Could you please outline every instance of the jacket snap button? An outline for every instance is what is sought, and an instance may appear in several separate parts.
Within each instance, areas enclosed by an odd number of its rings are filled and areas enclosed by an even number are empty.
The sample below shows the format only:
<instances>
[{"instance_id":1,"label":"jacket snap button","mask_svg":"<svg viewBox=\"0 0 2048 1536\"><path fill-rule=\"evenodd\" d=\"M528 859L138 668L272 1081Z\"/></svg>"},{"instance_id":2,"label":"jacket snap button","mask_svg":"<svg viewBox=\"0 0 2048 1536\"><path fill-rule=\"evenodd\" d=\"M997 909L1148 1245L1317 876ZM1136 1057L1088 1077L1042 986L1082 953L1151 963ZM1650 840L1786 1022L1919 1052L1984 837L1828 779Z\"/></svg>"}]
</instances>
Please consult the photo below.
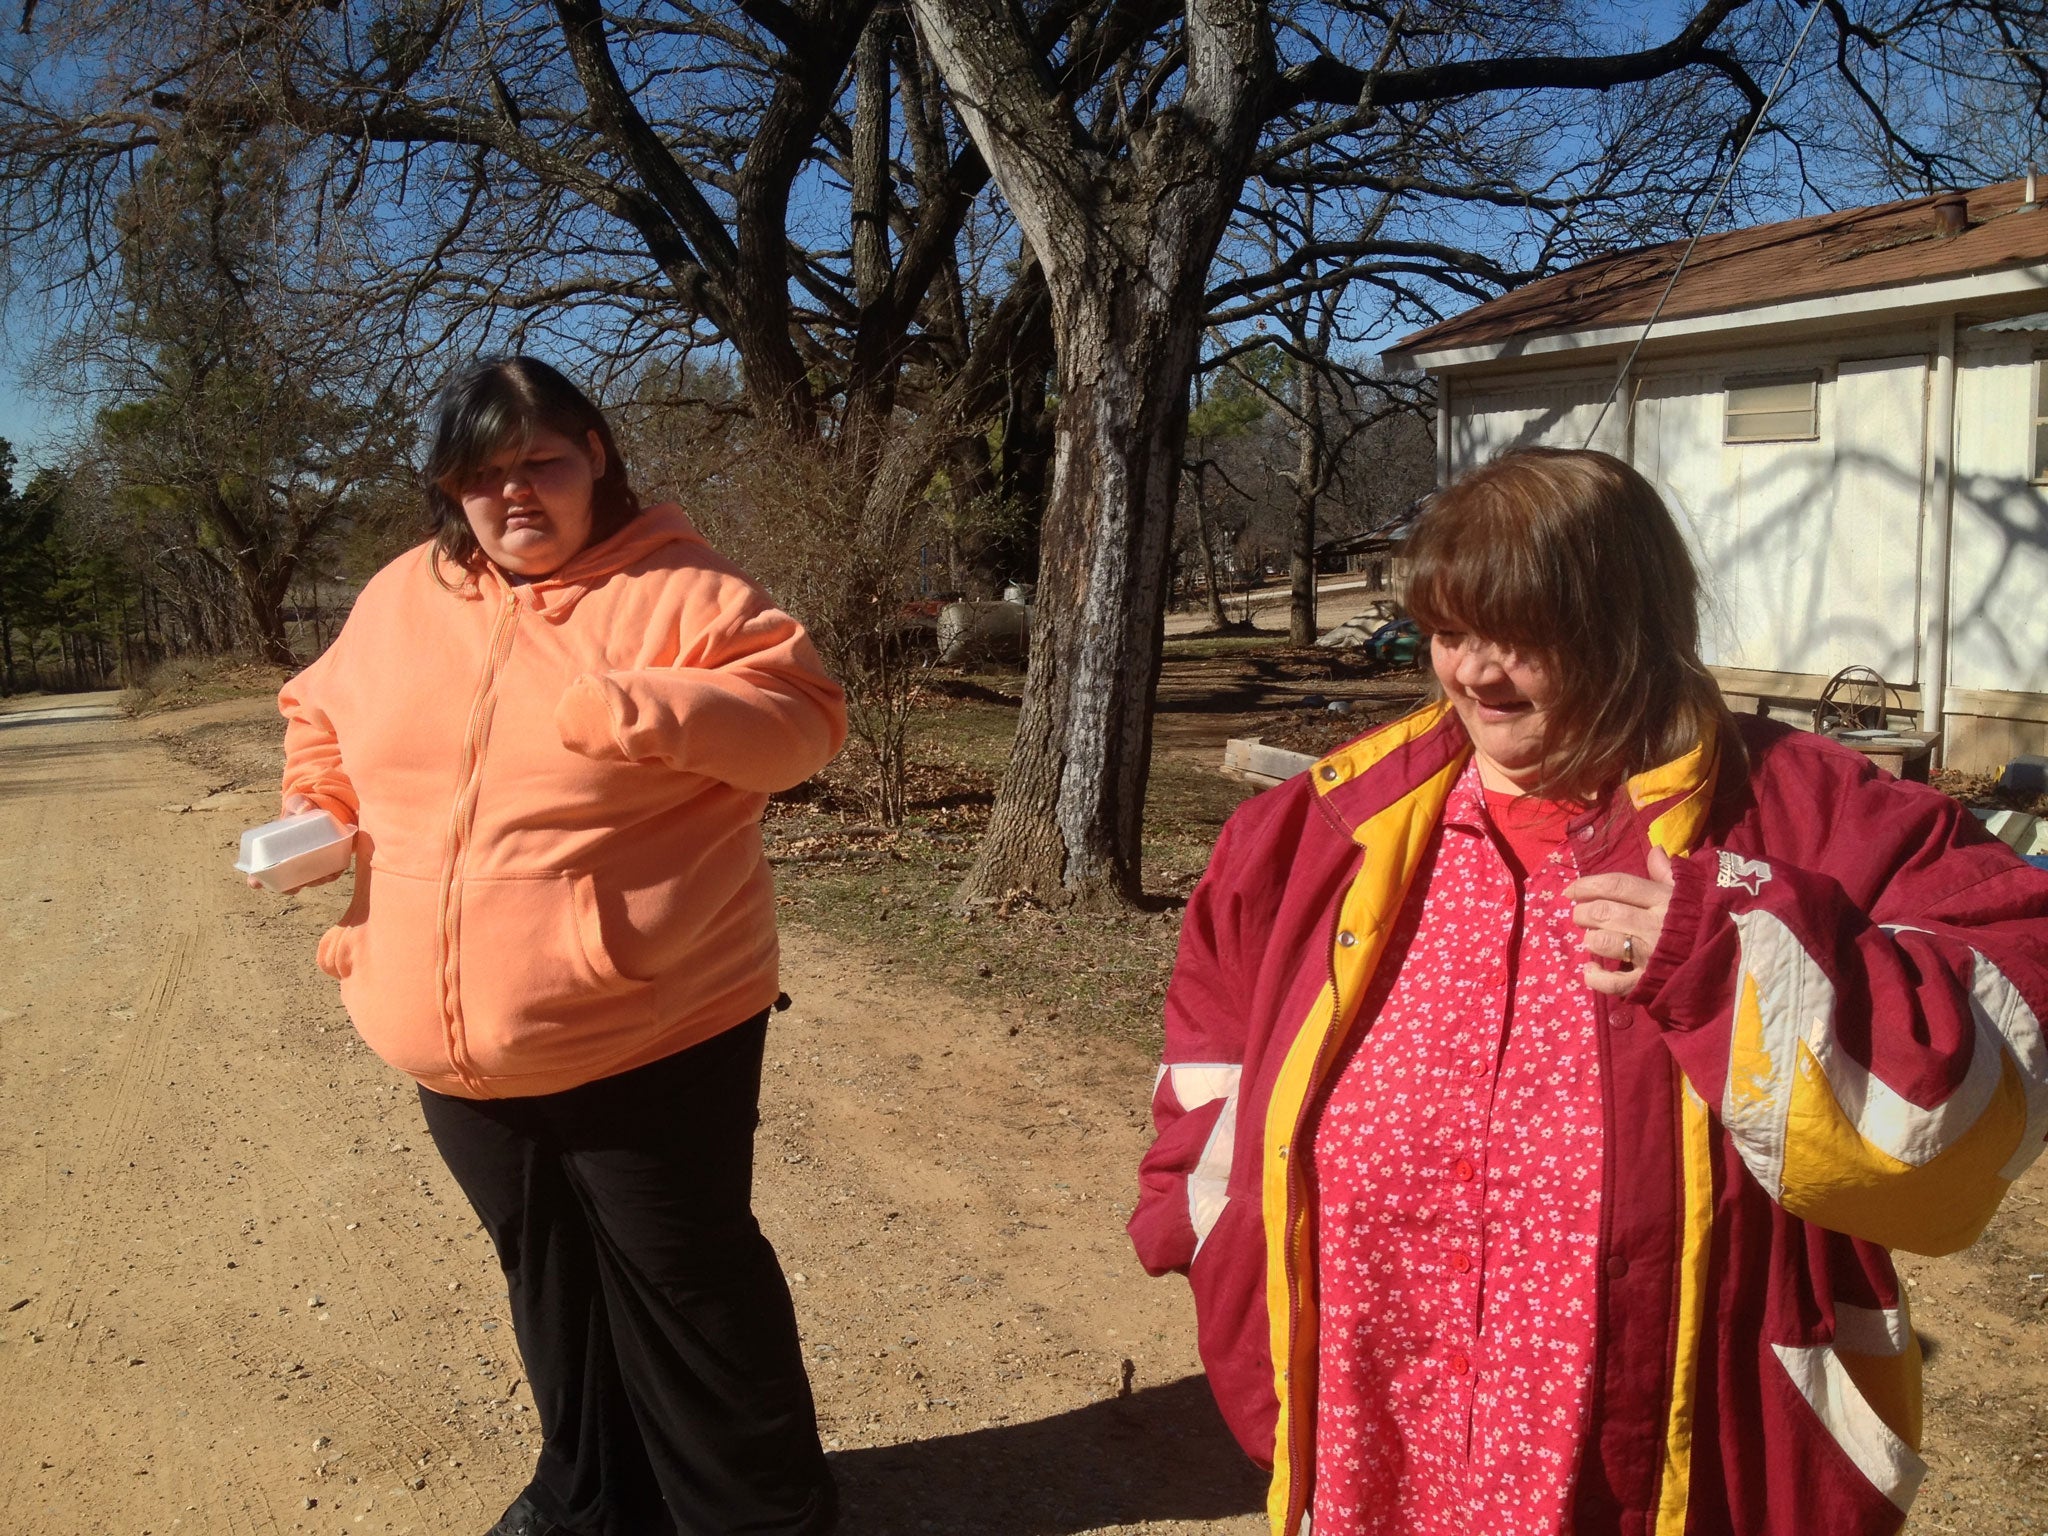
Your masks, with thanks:
<instances>
[{"instance_id":1,"label":"jacket snap button","mask_svg":"<svg viewBox=\"0 0 2048 1536\"><path fill-rule=\"evenodd\" d=\"M1338 770L1333 766L1325 766L1320 770L1322 778L1327 782L1335 782L1338 777Z\"/></svg>"},{"instance_id":2,"label":"jacket snap button","mask_svg":"<svg viewBox=\"0 0 2048 1536\"><path fill-rule=\"evenodd\" d=\"M1618 1255L1609 1257L1606 1261L1605 1266L1606 1274L1612 1278L1621 1278L1627 1274L1629 1267L1629 1261L1624 1257Z\"/></svg>"},{"instance_id":3,"label":"jacket snap button","mask_svg":"<svg viewBox=\"0 0 2048 1536\"><path fill-rule=\"evenodd\" d=\"M1343 947L1349 948L1357 944L1356 936L1349 930L1338 933L1338 943Z\"/></svg>"}]
</instances>

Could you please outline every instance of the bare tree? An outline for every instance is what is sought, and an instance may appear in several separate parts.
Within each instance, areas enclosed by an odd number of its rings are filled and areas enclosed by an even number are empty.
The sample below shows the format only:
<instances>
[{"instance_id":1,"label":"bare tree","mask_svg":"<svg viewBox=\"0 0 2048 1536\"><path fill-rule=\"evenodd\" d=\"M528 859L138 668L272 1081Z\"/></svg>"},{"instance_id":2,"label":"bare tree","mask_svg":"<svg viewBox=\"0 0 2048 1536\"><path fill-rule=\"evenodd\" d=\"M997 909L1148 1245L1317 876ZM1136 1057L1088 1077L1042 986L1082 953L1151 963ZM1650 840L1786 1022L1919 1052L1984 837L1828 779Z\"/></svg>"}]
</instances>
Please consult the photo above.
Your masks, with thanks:
<instances>
[{"instance_id":1,"label":"bare tree","mask_svg":"<svg viewBox=\"0 0 2048 1536\"><path fill-rule=\"evenodd\" d=\"M229 0L183 8L125 0L44 0L0 73L0 227L16 265L104 283L124 258L107 211L150 158L182 129L296 135L314 216L376 226L347 291L403 312L421 357L482 337L533 338L612 357L621 372L711 346L736 357L749 410L784 436L835 456L878 518L922 502L940 471L967 505L1024 491L1048 461L1041 566L1043 613L1017 745L970 894L1028 888L1047 900L1134 900L1162 592L1191 375L1204 325L1228 351L1261 319L1331 308L1330 358L1587 256L1684 230L1764 96L1756 80L1784 54L1799 16L1788 0L1692 0L1663 32L1584 0L1184 0L901 0L559 1L522 8L395 0L374 11L301 0ZM1974 163L1956 136L1987 117L2040 120L2040 13L2031 0L1861 0L1833 4L1737 185L1731 218L1862 187L1953 179ZM1312 232L1274 211L1311 192L1322 198Z\"/></svg>"},{"instance_id":2,"label":"bare tree","mask_svg":"<svg viewBox=\"0 0 2048 1536\"><path fill-rule=\"evenodd\" d=\"M1271 395L1266 384L1285 361L1271 348L1258 348L1247 356L1232 354L1230 367L1196 373L1189 421L1185 479L1191 493L1185 498L1182 521L1191 523L1211 630L1219 633L1240 627L1231 620L1224 603L1224 568L1217 545L1226 531L1218 527L1219 498L1248 499L1239 483L1248 459L1269 457L1271 449L1258 430L1267 423ZM1237 529L1228 530L1233 546Z\"/></svg>"},{"instance_id":3,"label":"bare tree","mask_svg":"<svg viewBox=\"0 0 2048 1536\"><path fill-rule=\"evenodd\" d=\"M1138 848L1150 744L1150 701L1159 663L1168 531L1202 322L1217 300L1207 277L1269 123L1286 123L1314 104L1338 104L1362 118L1395 106L1541 89L1594 89L1653 79L1709 61L1714 33L1743 0L1708 0L1669 43L1624 53L1469 60L1435 15L1419 27L1360 8L1354 19L1385 35L1370 67L1348 65L1324 49L1283 70L1275 54L1275 14L1249 0L1189 0L1184 6L1120 7L1086 14L1048 45L1025 16L999 3L916 0L915 12L967 125L1040 262L1053 299L1059 391L1057 470L1046 515L1039 616L1022 718L996 812L965 894L987 898L1021 887L1048 899L1121 902L1139 898ZM1066 67L1103 49L1120 60L1103 91L1079 95L1062 83ZM1393 67L1406 48L1434 55L1426 63ZM1275 285L1270 274L1242 288L1248 301Z\"/></svg>"},{"instance_id":4,"label":"bare tree","mask_svg":"<svg viewBox=\"0 0 2048 1536\"><path fill-rule=\"evenodd\" d=\"M368 217L377 227L344 284L361 302L403 310L424 356L444 352L449 341L570 344L627 374L648 356L730 347L754 414L797 441L825 436L857 453L874 453L909 368L936 366L935 394L972 342L957 323L961 230L989 213L977 152L949 139L936 82L895 12L867 0L726 6L569 0L519 9L419 0L374 9L254 0L189 7L82 0L41 5L0 84L0 210L13 248L76 281L118 266L120 242L105 214L160 148L189 127L240 134L284 130L304 146L295 176L312 191L311 218Z\"/></svg>"},{"instance_id":5,"label":"bare tree","mask_svg":"<svg viewBox=\"0 0 2048 1536\"><path fill-rule=\"evenodd\" d=\"M1135 900L1140 890L1138 855L1164 603L1168 538L1210 263L1251 160L1274 59L1262 7L1245 0L1198 0L1188 8L1183 34L1143 49L1115 36L1127 13L1118 8L1089 40L1154 83L1113 99L1124 125L1111 136L1083 126L1022 13L997 0L917 0L916 13L968 126L1037 255L1052 300L1057 351L1056 471L1048 502L1028 687L1009 769L966 894L997 898L1014 887L1065 899ZM1177 100L1162 102L1159 88L1184 71Z\"/></svg>"}]
</instances>

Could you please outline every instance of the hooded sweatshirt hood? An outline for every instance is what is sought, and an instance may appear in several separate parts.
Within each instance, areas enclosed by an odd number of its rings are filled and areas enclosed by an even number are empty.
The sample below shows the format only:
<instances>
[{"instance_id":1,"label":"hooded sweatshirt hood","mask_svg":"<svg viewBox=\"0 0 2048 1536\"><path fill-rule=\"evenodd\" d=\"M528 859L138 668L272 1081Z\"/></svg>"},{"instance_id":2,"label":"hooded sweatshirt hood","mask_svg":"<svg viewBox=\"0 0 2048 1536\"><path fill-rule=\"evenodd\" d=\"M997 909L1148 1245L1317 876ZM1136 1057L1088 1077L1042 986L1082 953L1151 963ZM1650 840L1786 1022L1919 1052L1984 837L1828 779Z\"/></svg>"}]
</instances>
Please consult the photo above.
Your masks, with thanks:
<instances>
[{"instance_id":1,"label":"hooded sweatshirt hood","mask_svg":"<svg viewBox=\"0 0 2048 1536\"><path fill-rule=\"evenodd\" d=\"M592 587L637 565L669 544L689 543L709 547L686 513L672 502L647 507L609 537L585 547L553 573L516 583L488 561L464 572L460 581L450 587L457 595L472 601L513 592L533 610L559 623Z\"/></svg>"}]
</instances>

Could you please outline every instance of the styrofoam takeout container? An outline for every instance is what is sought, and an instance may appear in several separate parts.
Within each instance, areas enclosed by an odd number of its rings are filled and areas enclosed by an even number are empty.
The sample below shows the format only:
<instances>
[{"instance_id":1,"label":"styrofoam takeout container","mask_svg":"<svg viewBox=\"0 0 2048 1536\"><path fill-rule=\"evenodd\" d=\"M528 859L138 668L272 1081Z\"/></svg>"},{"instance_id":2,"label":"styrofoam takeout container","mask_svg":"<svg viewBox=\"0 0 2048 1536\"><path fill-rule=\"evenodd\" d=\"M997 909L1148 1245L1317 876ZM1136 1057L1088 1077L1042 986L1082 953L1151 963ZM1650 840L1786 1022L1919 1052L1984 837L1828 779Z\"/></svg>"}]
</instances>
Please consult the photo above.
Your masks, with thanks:
<instances>
[{"instance_id":1,"label":"styrofoam takeout container","mask_svg":"<svg viewBox=\"0 0 2048 1536\"><path fill-rule=\"evenodd\" d=\"M267 889L284 893L343 871L351 859L356 828L341 826L329 812L315 809L282 818L243 832L235 869L254 878Z\"/></svg>"}]
</instances>

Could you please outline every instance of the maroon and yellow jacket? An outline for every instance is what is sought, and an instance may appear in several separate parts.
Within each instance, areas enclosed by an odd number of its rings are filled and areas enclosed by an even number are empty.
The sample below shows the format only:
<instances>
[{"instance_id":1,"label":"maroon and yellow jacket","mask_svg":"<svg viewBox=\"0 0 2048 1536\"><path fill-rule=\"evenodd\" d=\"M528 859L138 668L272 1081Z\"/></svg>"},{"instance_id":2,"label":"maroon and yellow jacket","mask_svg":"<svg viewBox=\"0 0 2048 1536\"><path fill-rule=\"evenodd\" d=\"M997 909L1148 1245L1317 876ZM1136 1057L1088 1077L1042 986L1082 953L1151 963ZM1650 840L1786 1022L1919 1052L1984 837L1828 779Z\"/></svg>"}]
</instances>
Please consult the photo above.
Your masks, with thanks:
<instances>
[{"instance_id":1,"label":"maroon and yellow jacket","mask_svg":"<svg viewBox=\"0 0 2048 1536\"><path fill-rule=\"evenodd\" d=\"M1717 774L1711 746L1630 781L1620 816L1578 832L1580 870L1643 873L1652 843L1681 858L1663 936L1628 1000L1599 999L1604 1128L1596 1358L1569 1524L1577 1536L1803 1536L1897 1531L1919 1481L1920 1353L1888 1249L1945 1254L1970 1244L2048 1135L2048 876L2029 868L1944 795L1882 776L1855 753L1816 737L1745 719L1748 770ZM1189 905L1167 1004L1165 1050L1131 1237L1150 1272L1186 1271L1196 1300L1200 1346L1218 1402L1246 1450L1274 1470L1268 1507L1275 1536L1301 1533L1313 1475L1317 1310L1313 1210L1304 1175L1316 1107L1383 950L1470 746L1457 717L1438 705L1356 740L1234 814Z\"/></svg>"}]
</instances>

